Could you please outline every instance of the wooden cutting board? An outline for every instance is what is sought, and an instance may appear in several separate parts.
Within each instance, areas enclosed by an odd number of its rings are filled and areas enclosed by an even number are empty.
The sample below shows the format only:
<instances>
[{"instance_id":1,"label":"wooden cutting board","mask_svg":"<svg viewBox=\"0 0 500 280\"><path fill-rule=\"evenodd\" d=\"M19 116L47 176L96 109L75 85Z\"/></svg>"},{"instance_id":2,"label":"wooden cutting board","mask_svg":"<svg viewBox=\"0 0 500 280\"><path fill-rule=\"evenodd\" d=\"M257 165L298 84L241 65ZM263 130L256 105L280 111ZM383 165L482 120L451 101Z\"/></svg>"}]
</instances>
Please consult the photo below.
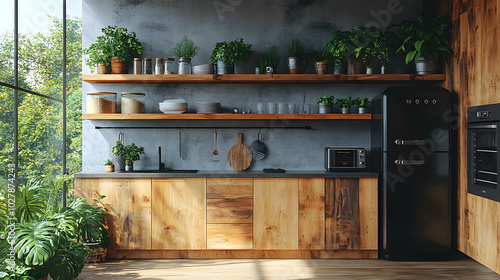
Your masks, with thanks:
<instances>
[{"instance_id":1,"label":"wooden cutting board","mask_svg":"<svg viewBox=\"0 0 500 280\"><path fill-rule=\"evenodd\" d=\"M238 140L237 144L232 147L229 151L228 156L228 161L231 167L236 170L238 171L242 171L248 169L252 161L252 157L250 151L250 150L247 146L242 143L242 133L238 133Z\"/></svg>"}]
</instances>

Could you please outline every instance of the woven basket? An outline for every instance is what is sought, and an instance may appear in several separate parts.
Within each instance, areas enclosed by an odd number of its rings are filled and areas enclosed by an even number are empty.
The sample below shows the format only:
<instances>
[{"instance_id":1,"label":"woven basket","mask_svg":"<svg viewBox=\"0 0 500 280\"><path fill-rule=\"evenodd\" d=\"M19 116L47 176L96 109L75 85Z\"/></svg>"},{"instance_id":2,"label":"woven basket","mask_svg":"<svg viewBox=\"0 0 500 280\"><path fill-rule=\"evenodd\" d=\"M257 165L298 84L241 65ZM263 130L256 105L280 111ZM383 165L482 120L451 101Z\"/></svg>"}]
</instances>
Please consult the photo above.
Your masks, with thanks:
<instances>
[{"instance_id":1,"label":"woven basket","mask_svg":"<svg viewBox=\"0 0 500 280\"><path fill-rule=\"evenodd\" d=\"M89 249L89 253L85 260L85 263L97 263L104 262L107 254L107 247L106 249L102 248L97 244L99 243L84 243Z\"/></svg>"}]
</instances>

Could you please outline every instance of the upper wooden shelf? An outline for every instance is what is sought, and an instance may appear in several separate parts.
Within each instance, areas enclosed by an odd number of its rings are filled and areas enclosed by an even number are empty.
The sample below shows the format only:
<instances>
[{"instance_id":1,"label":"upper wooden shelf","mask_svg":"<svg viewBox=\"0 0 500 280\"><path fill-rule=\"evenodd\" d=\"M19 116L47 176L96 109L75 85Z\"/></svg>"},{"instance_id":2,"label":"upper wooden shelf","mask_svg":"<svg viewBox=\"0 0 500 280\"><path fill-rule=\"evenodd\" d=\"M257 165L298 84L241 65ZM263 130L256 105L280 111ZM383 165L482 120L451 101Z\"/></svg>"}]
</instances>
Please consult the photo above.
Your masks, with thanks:
<instances>
[{"instance_id":1,"label":"upper wooden shelf","mask_svg":"<svg viewBox=\"0 0 500 280\"><path fill-rule=\"evenodd\" d=\"M193 113L177 114L147 113L143 114L121 114L117 113L115 114L83 114L83 120L93 120L97 121L110 120L271 120L275 119L298 120L370 120L373 116L370 114L295 114L195 114Z\"/></svg>"},{"instance_id":2,"label":"upper wooden shelf","mask_svg":"<svg viewBox=\"0 0 500 280\"><path fill-rule=\"evenodd\" d=\"M418 75L412 74L358 74L350 75L342 74L338 75L328 74L321 75L315 74L240 74L216 75L208 74L202 74L180 75L175 74L169 75L148 75L118 74L102 74L98 75L92 74L84 74L83 81L90 83L397 83L434 82L445 81L445 74L439 74Z\"/></svg>"}]
</instances>

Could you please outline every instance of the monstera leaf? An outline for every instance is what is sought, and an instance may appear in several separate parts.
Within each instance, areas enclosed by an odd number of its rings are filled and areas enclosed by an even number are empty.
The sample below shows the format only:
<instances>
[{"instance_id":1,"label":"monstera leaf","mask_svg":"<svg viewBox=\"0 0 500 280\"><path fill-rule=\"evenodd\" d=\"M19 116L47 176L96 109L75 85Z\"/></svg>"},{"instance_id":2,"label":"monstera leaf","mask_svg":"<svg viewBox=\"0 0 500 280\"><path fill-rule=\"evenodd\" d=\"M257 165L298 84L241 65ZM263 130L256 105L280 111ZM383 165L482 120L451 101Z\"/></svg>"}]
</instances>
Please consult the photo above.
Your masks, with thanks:
<instances>
[{"instance_id":1,"label":"monstera leaf","mask_svg":"<svg viewBox=\"0 0 500 280\"><path fill-rule=\"evenodd\" d=\"M25 264L29 266L39 266L44 264L50 260L55 254L55 250L57 247L59 238L56 232L56 229L52 223L45 221L33 223L17 224L15 231L16 237L15 244L15 250L19 259L24 260Z\"/></svg>"},{"instance_id":2,"label":"monstera leaf","mask_svg":"<svg viewBox=\"0 0 500 280\"><path fill-rule=\"evenodd\" d=\"M37 221L39 217L43 215L45 211L45 207L44 202L37 194L35 189L27 187L18 190L15 195L16 199L15 211L17 220L21 222L32 222Z\"/></svg>"},{"instance_id":3,"label":"monstera leaf","mask_svg":"<svg viewBox=\"0 0 500 280\"><path fill-rule=\"evenodd\" d=\"M58 250L53 258L38 271L39 276L50 275L51 278L55 280L69 280L77 278L81 272L84 266L84 262L86 257L88 253L84 245L77 243L73 241L61 241L65 244Z\"/></svg>"}]
</instances>

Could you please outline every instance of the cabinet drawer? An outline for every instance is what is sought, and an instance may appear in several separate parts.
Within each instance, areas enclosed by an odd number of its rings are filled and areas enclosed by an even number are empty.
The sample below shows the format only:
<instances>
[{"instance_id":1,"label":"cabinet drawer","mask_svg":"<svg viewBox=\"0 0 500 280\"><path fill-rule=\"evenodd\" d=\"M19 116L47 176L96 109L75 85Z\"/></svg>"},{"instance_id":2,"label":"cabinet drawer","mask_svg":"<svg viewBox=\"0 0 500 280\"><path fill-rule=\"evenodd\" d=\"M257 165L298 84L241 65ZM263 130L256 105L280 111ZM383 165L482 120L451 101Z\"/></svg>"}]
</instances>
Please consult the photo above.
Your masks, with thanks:
<instances>
[{"instance_id":1,"label":"cabinet drawer","mask_svg":"<svg viewBox=\"0 0 500 280\"><path fill-rule=\"evenodd\" d=\"M251 199L253 196L253 184L251 178L230 178L232 179L224 178L207 178L207 199L223 199L246 198Z\"/></svg>"},{"instance_id":2,"label":"cabinet drawer","mask_svg":"<svg viewBox=\"0 0 500 280\"><path fill-rule=\"evenodd\" d=\"M253 249L253 229L252 224L207 224L207 249Z\"/></svg>"},{"instance_id":3,"label":"cabinet drawer","mask_svg":"<svg viewBox=\"0 0 500 280\"><path fill-rule=\"evenodd\" d=\"M207 223L252 223L252 213L253 199L207 199Z\"/></svg>"}]
</instances>

